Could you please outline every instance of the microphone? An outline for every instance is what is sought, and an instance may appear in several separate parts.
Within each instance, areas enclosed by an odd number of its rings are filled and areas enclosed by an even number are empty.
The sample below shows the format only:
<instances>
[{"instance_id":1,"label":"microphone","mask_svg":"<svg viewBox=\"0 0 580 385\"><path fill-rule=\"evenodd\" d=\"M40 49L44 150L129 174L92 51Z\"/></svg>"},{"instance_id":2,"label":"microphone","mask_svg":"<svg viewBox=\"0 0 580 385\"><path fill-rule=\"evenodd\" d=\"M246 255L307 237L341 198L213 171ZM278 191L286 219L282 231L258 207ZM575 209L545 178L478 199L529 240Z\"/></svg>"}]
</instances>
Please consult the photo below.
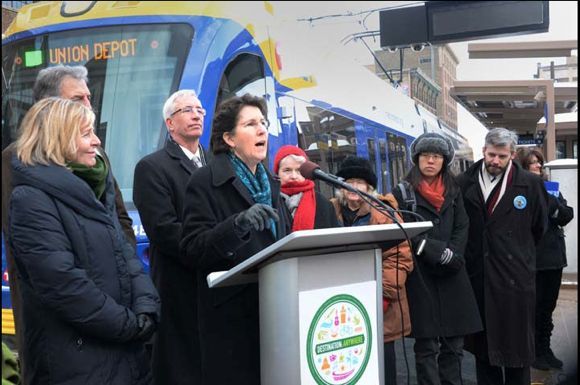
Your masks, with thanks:
<instances>
[{"instance_id":1,"label":"microphone","mask_svg":"<svg viewBox=\"0 0 580 385\"><path fill-rule=\"evenodd\" d=\"M310 180L314 180L317 179L323 181L332 185L336 187L345 189L352 192L358 192L358 190L352 186L346 183L340 178L334 175L325 172L321 170L319 165L315 163L310 161L306 161L300 166L299 170L303 177Z\"/></svg>"},{"instance_id":2,"label":"microphone","mask_svg":"<svg viewBox=\"0 0 580 385\"><path fill-rule=\"evenodd\" d=\"M395 214L395 210L377 198L354 187L344 182L342 178L325 172L321 170L319 165L311 161L307 161L301 165L299 170L303 177L312 180L317 179L330 184L336 187L345 189L348 191L358 194L361 198L372 201L379 206L386 210L386 214L392 219L394 223L399 223L399 222Z\"/></svg>"}]
</instances>

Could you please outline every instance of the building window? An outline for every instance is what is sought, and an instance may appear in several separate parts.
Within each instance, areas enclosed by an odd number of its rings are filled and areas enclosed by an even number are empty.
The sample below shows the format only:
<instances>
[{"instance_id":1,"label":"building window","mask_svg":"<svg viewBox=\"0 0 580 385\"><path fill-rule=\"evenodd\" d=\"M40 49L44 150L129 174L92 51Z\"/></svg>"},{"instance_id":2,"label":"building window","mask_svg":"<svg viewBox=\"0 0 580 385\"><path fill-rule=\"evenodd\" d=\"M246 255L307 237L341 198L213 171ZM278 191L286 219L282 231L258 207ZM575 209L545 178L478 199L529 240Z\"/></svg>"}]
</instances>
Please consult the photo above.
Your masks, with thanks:
<instances>
[{"instance_id":1,"label":"building window","mask_svg":"<svg viewBox=\"0 0 580 385\"><path fill-rule=\"evenodd\" d=\"M561 159L566 158L566 142L564 141L556 141L556 159Z\"/></svg>"},{"instance_id":2,"label":"building window","mask_svg":"<svg viewBox=\"0 0 580 385\"><path fill-rule=\"evenodd\" d=\"M577 140L574 140L573 143L573 157L574 159L578 159L577 154Z\"/></svg>"}]
</instances>

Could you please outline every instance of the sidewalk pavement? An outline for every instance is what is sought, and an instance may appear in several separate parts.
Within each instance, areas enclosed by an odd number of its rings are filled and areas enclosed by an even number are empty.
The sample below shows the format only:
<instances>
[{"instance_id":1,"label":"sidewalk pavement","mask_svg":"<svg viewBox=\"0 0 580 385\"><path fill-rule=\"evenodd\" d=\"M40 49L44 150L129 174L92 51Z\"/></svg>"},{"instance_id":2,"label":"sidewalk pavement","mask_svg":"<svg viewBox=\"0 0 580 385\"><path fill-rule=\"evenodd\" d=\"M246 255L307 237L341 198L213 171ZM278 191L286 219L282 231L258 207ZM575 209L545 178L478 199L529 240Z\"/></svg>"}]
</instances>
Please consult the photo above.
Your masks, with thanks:
<instances>
[{"instance_id":1,"label":"sidewalk pavement","mask_svg":"<svg viewBox=\"0 0 580 385\"><path fill-rule=\"evenodd\" d=\"M578 287L574 285L562 285L560 292L557 307L554 313L554 328L551 346L556 356L564 361L564 368L560 370L540 371L532 368L532 385L566 385L577 384L578 344ZM414 338L405 338L404 348L401 340L396 341L397 373L397 385L409 385L416 384L415 363L413 349ZM463 385L477 385L475 369L475 360L473 355L465 350L462 364L463 380Z\"/></svg>"}]
</instances>

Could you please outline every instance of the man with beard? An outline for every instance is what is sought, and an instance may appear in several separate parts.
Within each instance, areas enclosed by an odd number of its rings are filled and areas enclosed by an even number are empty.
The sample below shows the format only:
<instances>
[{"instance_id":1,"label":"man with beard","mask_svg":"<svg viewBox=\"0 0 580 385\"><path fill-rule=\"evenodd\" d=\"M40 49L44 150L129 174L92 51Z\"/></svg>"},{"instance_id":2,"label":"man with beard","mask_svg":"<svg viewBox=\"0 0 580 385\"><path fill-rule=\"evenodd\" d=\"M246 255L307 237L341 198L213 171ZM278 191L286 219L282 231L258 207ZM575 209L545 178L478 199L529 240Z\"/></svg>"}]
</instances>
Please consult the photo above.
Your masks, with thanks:
<instances>
[{"instance_id":1,"label":"man with beard","mask_svg":"<svg viewBox=\"0 0 580 385\"><path fill-rule=\"evenodd\" d=\"M476 378L479 385L530 385L530 366L535 358L534 344L535 290L535 245L541 238L547 227L547 193L540 178L522 169L518 163L513 162L518 135L503 128L496 128L487 133L483 150L483 159L477 162L458 178L470 224L468 239L465 255L466 265L476 297L484 325L484 331L466 337L465 348L476 356Z\"/></svg>"}]
</instances>

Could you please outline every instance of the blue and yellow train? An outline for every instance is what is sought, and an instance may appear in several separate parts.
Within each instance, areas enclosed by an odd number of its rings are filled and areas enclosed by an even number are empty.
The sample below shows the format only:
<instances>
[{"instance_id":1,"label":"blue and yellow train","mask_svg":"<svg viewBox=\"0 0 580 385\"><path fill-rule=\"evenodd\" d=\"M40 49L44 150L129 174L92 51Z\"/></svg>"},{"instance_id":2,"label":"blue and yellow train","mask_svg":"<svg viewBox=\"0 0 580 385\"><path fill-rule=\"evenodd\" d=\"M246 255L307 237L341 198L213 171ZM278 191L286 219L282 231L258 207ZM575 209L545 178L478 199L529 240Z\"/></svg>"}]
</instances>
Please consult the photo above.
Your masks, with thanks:
<instances>
[{"instance_id":1,"label":"blue and yellow train","mask_svg":"<svg viewBox=\"0 0 580 385\"><path fill-rule=\"evenodd\" d=\"M179 89L195 89L207 112L202 143L207 149L213 115L217 105L228 96L249 92L266 98L269 110L269 166L281 144L296 144L306 150L311 159L333 174L346 155L357 154L370 160L378 175L378 192L388 192L408 170L410 163L408 148L414 138L426 131L438 131L449 136L457 147L457 156L453 165L459 172L474 160L466 140L454 131L446 128L436 118L405 95L364 68L344 60L324 61L321 54L306 48L306 42L296 42L294 36L275 31L279 24L272 5L268 2L170 2L124 1L89 2L53 1L23 6L2 40L2 149L14 140L23 116L33 103L32 86L39 70L54 65L84 65L88 68L93 107L97 113L96 130L111 161L114 173L134 222L139 256L148 269L148 242L132 199L134 165L144 156L162 147L167 135L162 116L162 105L170 94ZM2 275L2 334L14 334L3 242ZM331 196L331 188L320 185L321 192Z\"/></svg>"}]
</instances>

